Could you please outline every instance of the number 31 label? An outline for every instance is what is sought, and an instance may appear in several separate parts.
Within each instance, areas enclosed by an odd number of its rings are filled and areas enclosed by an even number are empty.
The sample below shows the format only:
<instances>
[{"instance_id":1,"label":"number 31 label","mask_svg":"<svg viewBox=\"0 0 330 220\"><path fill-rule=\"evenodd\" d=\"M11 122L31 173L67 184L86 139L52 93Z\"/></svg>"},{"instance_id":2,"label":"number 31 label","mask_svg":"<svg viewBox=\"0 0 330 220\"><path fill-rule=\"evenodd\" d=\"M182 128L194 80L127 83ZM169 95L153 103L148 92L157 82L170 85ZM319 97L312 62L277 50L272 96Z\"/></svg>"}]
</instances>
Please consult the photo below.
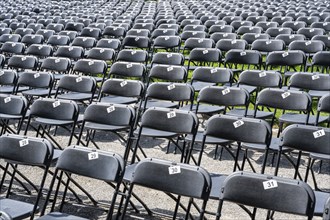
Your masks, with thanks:
<instances>
[{"instance_id":1,"label":"number 31 label","mask_svg":"<svg viewBox=\"0 0 330 220\"><path fill-rule=\"evenodd\" d=\"M270 181L265 181L263 182L263 186L265 190L273 188L277 188L278 186L277 181L275 180L268 180Z\"/></svg>"},{"instance_id":2,"label":"number 31 label","mask_svg":"<svg viewBox=\"0 0 330 220\"><path fill-rule=\"evenodd\" d=\"M171 175L181 173L181 171L180 166L171 166L167 169L169 169L169 174Z\"/></svg>"}]
</instances>

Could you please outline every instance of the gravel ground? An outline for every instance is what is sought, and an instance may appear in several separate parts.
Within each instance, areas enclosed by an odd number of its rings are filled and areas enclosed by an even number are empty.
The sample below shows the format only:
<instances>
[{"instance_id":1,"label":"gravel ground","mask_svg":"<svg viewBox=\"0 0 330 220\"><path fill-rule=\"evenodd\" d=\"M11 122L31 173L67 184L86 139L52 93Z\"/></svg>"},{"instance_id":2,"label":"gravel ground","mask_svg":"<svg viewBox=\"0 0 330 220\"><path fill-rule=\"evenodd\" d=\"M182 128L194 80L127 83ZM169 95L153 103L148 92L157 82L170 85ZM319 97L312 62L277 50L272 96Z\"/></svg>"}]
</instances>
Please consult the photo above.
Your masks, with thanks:
<instances>
[{"instance_id":1,"label":"gravel ground","mask_svg":"<svg viewBox=\"0 0 330 220\"><path fill-rule=\"evenodd\" d=\"M136 187L135 192L148 206L151 210L169 214L174 210L175 203L167 196L164 193L147 189L140 187ZM203 156L202 167L206 168L211 173L230 174L234 163L230 155L224 151L221 160L217 159L213 159L214 155L214 146L207 146L206 150ZM172 147L170 153L166 154L166 148L167 142L163 140L147 138L143 138L141 143L148 157L161 158L176 161L180 161L180 153L174 155ZM82 177L74 176L75 179L96 199L102 203L108 203L112 194L112 188L102 182ZM64 206L64 212L74 214L91 219L105 219L106 212L92 207L85 208L78 204L71 204L76 202L72 194L68 194L69 203ZM96 133L96 140L102 150L105 150L123 154L124 148L122 144L114 135L103 132ZM224 206L222 214L222 219L249 219L249 216L238 206L227 202ZM330 168L329 163L324 163L322 167L321 173L317 174L317 178L320 188L330 190ZM157 215L149 216L137 201L133 200L135 205L140 208L141 213L137 213L132 210L130 212L131 215L125 219L167 219ZM21 167L20 170L35 182L41 178L41 170L38 168L31 168ZM281 165L279 176L292 178L293 174L293 168L283 159ZM20 187L15 183L12 197L29 201L30 199ZM67 133L59 128L56 139L64 147L68 141ZM262 161L262 154L257 152L251 152L250 157L252 157L253 164L259 169ZM276 213L274 219L306 219L305 217ZM218 203L217 201L209 200L207 207L207 211L215 211ZM87 197L77 189L77 192L85 204L91 204ZM263 209L257 212L257 219L266 219L266 213ZM271 166L267 166L265 174L273 174L274 170ZM306 161L305 156L300 170L304 173ZM45 187L48 188L51 177L49 174ZM179 208L179 216L184 217L183 210ZM207 214L206 219L215 219L215 217ZM35 136L35 132L30 131L27 135ZM319 162L317 162L314 169L318 169ZM249 166L245 166L245 170L251 170ZM182 199L183 204L186 204L187 199ZM1 196L4 196L5 191L1 191ZM4 165L4 161L0 161L0 165ZM0 170L0 177L4 173ZM44 204L44 196L41 203ZM312 186L311 177L309 182ZM192 214L197 214L194 210ZM107 207L105 204L100 206ZM197 152L193 155L197 156ZM322 219L317 217L314 219Z\"/></svg>"}]
</instances>

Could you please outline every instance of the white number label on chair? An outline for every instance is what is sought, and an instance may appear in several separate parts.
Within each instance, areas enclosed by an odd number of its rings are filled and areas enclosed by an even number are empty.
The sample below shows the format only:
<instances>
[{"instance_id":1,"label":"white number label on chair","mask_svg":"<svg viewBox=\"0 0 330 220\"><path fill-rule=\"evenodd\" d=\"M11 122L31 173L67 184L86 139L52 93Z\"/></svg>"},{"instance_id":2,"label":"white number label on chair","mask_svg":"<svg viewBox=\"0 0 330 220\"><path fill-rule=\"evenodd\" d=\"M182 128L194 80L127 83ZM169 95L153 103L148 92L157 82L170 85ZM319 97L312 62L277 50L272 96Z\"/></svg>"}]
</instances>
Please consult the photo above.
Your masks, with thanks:
<instances>
[{"instance_id":1,"label":"white number label on chair","mask_svg":"<svg viewBox=\"0 0 330 220\"><path fill-rule=\"evenodd\" d=\"M310 33L314 32L315 30L313 27L311 30L310 28Z\"/></svg>"},{"instance_id":2,"label":"white number label on chair","mask_svg":"<svg viewBox=\"0 0 330 220\"><path fill-rule=\"evenodd\" d=\"M5 74L4 71L0 71L0 76L4 75Z\"/></svg>"},{"instance_id":3,"label":"white number label on chair","mask_svg":"<svg viewBox=\"0 0 330 220\"><path fill-rule=\"evenodd\" d=\"M246 54L245 50L244 52L243 50L241 53L240 51L240 56L245 56Z\"/></svg>"},{"instance_id":4,"label":"white number label on chair","mask_svg":"<svg viewBox=\"0 0 330 220\"><path fill-rule=\"evenodd\" d=\"M24 61L26 60L26 57L22 57L21 60Z\"/></svg>"},{"instance_id":5,"label":"white number label on chair","mask_svg":"<svg viewBox=\"0 0 330 220\"><path fill-rule=\"evenodd\" d=\"M29 140L28 139L24 139L19 141L19 146L22 147L23 147L29 144Z\"/></svg>"},{"instance_id":6,"label":"white number label on chair","mask_svg":"<svg viewBox=\"0 0 330 220\"><path fill-rule=\"evenodd\" d=\"M123 86L127 85L127 81L125 80L126 81L122 81L120 84L121 87L125 87Z\"/></svg>"},{"instance_id":7,"label":"white number label on chair","mask_svg":"<svg viewBox=\"0 0 330 220\"><path fill-rule=\"evenodd\" d=\"M311 44L313 42L309 41L308 41L304 44L307 46Z\"/></svg>"},{"instance_id":8,"label":"white number label on chair","mask_svg":"<svg viewBox=\"0 0 330 220\"><path fill-rule=\"evenodd\" d=\"M266 45L268 45L272 43L272 41L268 40L267 42L266 40Z\"/></svg>"},{"instance_id":9,"label":"white number label on chair","mask_svg":"<svg viewBox=\"0 0 330 220\"><path fill-rule=\"evenodd\" d=\"M198 43L202 43L203 41L203 39L199 39L198 42Z\"/></svg>"},{"instance_id":10,"label":"white number label on chair","mask_svg":"<svg viewBox=\"0 0 330 220\"><path fill-rule=\"evenodd\" d=\"M168 53L170 54L167 54L167 58L168 58L172 57L172 53Z\"/></svg>"},{"instance_id":11,"label":"white number label on chair","mask_svg":"<svg viewBox=\"0 0 330 220\"><path fill-rule=\"evenodd\" d=\"M323 129L313 132L313 135L315 139L321 137L325 135L325 133L324 129Z\"/></svg>"},{"instance_id":12,"label":"white number label on chair","mask_svg":"<svg viewBox=\"0 0 330 220\"><path fill-rule=\"evenodd\" d=\"M316 80L320 78L319 75L312 75L312 80Z\"/></svg>"},{"instance_id":13,"label":"white number label on chair","mask_svg":"<svg viewBox=\"0 0 330 220\"><path fill-rule=\"evenodd\" d=\"M237 121L236 120L233 124L235 128L237 128L243 125L244 123L244 121L240 120Z\"/></svg>"},{"instance_id":14,"label":"white number label on chair","mask_svg":"<svg viewBox=\"0 0 330 220\"><path fill-rule=\"evenodd\" d=\"M168 67L167 70L169 72L173 70L173 69L172 65L171 67Z\"/></svg>"},{"instance_id":15,"label":"white number label on chair","mask_svg":"<svg viewBox=\"0 0 330 220\"><path fill-rule=\"evenodd\" d=\"M293 39L294 37L294 35L290 35L289 38L289 39Z\"/></svg>"},{"instance_id":16,"label":"white number label on chair","mask_svg":"<svg viewBox=\"0 0 330 220\"><path fill-rule=\"evenodd\" d=\"M60 101L58 100L54 102L53 103L53 108L55 108L59 106L60 106Z\"/></svg>"},{"instance_id":17,"label":"white number label on chair","mask_svg":"<svg viewBox=\"0 0 330 220\"><path fill-rule=\"evenodd\" d=\"M139 41L139 39L141 38L137 37L136 36L135 41Z\"/></svg>"},{"instance_id":18,"label":"white number label on chair","mask_svg":"<svg viewBox=\"0 0 330 220\"><path fill-rule=\"evenodd\" d=\"M281 93L283 94L281 95L283 99L288 98L286 97L290 96L290 92L283 92L285 93Z\"/></svg>"},{"instance_id":19,"label":"white number label on chair","mask_svg":"<svg viewBox=\"0 0 330 220\"><path fill-rule=\"evenodd\" d=\"M90 160L94 160L99 158L98 152L91 152L89 153L88 154L88 159Z\"/></svg>"},{"instance_id":20,"label":"white number label on chair","mask_svg":"<svg viewBox=\"0 0 330 220\"><path fill-rule=\"evenodd\" d=\"M103 53L105 51L102 47L102 49L100 49L100 53Z\"/></svg>"},{"instance_id":21,"label":"white number label on chair","mask_svg":"<svg viewBox=\"0 0 330 220\"><path fill-rule=\"evenodd\" d=\"M78 83L82 81L82 77L81 76L76 78L76 82Z\"/></svg>"},{"instance_id":22,"label":"white number label on chair","mask_svg":"<svg viewBox=\"0 0 330 220\"><path fill-rule=\"evenodd\" d=\"M167 118L172 118L176 117L176 112L172 111L168 113L167 114Z\"/></svg>"},{"instance_id":23,"label":"white number label on chair","mask_svg":"<svg viewBox=\"0 0 330 220\"><path fill-rule=\"evenodd\" d=\"M67 50L72 51L73 49L73 47L69 47L69 49Z\"/></svg>"},{"instance_id":24,"label":"white number label on chair","mask_svg":"<svg viewBox=\"0 0 330 220\"><path fill-rule=\"evenodd\" d=\"M225 88L227 89L222 90L222 95L226 95L226 94L230 93L230 89L229 88Z\"/></svg>"},{"instance_id":25,"label":"white number label on chair","mask_svg":"<svg viewBox=\"0 0 330 220\"><path fill-rule=\"evenodd\" d=\"M88 64L90 66L94 64L94 61L89 61Z\"/></svg>"},{"instance_id":26,"label":"white number label on chair","mask_svg":"<svg viewBox=\"0 0 330 220\"><path fill-rule=\"evenodd\" d=\"M133 66L130 62L130 64L127 64L126 67L127 69L132 67Z\"/></svg>"},{"instance_id":27,"label":"white number label on chair","mask_svg":"<svg viewBox=\"0 0 330 220\"><path fill-rule=\"evenodd\" d=\"M211 69L210 73L211 71L211 75L212 74L217 72L217 69L215 68L213 69Z\"/></svg>"},{"instance_id":28,"label":"white number label on chair","mask_svg":"<svg viewBox=\"0 0 330 220\"><path fill-rule=\"evenodd\" d=\"M60 61L60 59L55 59L55 63L59 63Z\"/></svg>"},{"instance_id":29,"label":"white number label on chair","mask_svg":"<svg viewBox=\"0 0 330 220\"><path fill-rule=\"evenodd\" d=\"M169 40L170 39L167 35L164 39L165 39L165 41Z\"/></svg>"},{"instance_id":30,"label":"white number label on chair","mask_svg":"<svg viewBox=\"0 0 330 220\"><path fill-rule=\"evenodd\" d=\"M203 50L203 54L207 54L208 52L208 50Z\"/></svg>"},{"instance_id":31,"label":"white number label on chair","mask_svg":"<svg viewBox=\"0 0 330 220\"><path fill-rule=\"evenodd\" d=\"M261 78L266 76L268 74L264 71L263 71L259 73L259 77Z\"/></svg>"},{"instance_id":32,"label":"white number label on chair","mask_svg":"<svg viewBox=\"0 0 330 220\"><path fill-rule=\"evenodd\" d=\"M131 51L131 55L132 55L136 54L136 50L132 50L134 51Z\"/></svg>"},{"instance_id":33,"label":"white number label on chair","mask_svg":"<svg viewBox=\"0 0 330 220\"><path fill-rule=\"evenodd\" d=\"M275 180L268 180L270 181L265 181L263 182L263 186L265 190L273 188L277 188L278 186L277 181Z\"/></svg>"},{"instance_id":34,"label":"white number label on chair","mask_svg":"<svg viewBox=\"0 0 330 220\"><path fill-rule=\"evenodd\" d=\"M115 111L115 107L114 106L110 106L107 108L107 112L110 113L114 111Z\"/></svg>"},{"instance_id":35,"label":"white number label on chair","mask_svg":"<svg viewBox=\"0 0 330 220\"><path fill-rule=\"evenodd\" d=\"M4 102L5 104L11 101L11 97L6 97L4 100Z\"/></svg>"},{"instance_id":36,"label":"white number label on chair","mask_svg":"<svg viewBox=\"0 0 330 220\"><path fill-rule=\"evenodd\" d=\"M40 77L40 73L35 73L34 76L34 78L36 78Z\"/></svg>"},{"instance_id":37,"label":"white number label on chair","mask_svg":"<svg viewBox=\"0 0 330 220\"><path fill-rule=\"evenodd\" d=\"M175 88L175 86L176 85L172 84L168 86L167 85L168 90L171 90Z\"/></svg>"},{"instance_id":38,"label":"white number label on chair","mask_svg":"<svg viewBox=\"0 0 330 220\"><path fill-rule=\"evenodd\" d=\"M171 175L181 173L181 169L180 166L171 166L167 169L169 169L169 174Z\"/></svg>"},{"instance_id":39,"label":"white number label on chair","mask_svg":"<svg viewBox=\"0 0 330 220\"><path fill-rule=\"evenodd\" d=\"M289 55L289 53L288 52L284 52L282 55L282 57L285 57Z\"/></svg>"},{"instance_id":40,"label":"white number label on chair","mask_svg":"<svg viewBox=\"0 0 330 220\"><path fill-rule=\"evenodd\" d=\"M237 41L236 40L232 40L231 43L232 44L236 44Z\"/></svg>"}]
</instances>

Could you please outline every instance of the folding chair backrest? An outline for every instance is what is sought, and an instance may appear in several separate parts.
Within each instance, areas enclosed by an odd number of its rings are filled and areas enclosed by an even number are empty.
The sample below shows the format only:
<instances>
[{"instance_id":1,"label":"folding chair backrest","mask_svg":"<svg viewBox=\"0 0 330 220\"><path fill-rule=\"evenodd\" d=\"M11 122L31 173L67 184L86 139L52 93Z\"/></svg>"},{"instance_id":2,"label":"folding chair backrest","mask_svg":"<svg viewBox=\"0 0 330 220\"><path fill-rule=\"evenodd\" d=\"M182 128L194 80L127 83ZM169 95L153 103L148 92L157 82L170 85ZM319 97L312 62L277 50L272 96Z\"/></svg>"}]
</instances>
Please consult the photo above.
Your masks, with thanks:
<instances>
[{"instance_id":1,"label":"folding chair backrest","mask_svg":"<svg viewBox=\"0 0 330 220\"><path fill-rule=\"evenodd\" d=\"M65 149L60 156L56 164L56 168L63 171L75 174L97 179L102 180L108 182L115 182L120 181L124 173L124 162L122 158L117 154L103 151L89 149L85 147L74 146L70 146ZM98 159L89 159L92 157L89 155L97 152L98 156Z\"/></svg>"},{"instance_id":2,"label":"folding chair backrest","mask_svg":"<svg viewBox=\"0 0 330 220\"><path fill-rule=\"evenodd\" d=\"M115 62L111 67L110 72L109 74L111 75L125 77L133 77L144 78L146 69L145 65L144 65L140 63L134 63L119 61L120 62Z\"/></svg>"},{"instance_id":3,"label":"folding chair backrest","mask_svg":"<svg viewBox=\"0 0 330 220\"><path fill-rule=\"evenodd\" d=\"M292 87L309 90L317 90L330 91L330 76L327 74L312 73L304 72L298 72L293 74L290 78L289 82L289 86Z\"/></svg>"},{"instance_id":4,"label":"folding chair backrest","mask_svg":"<svg viewBox=\"0 0 330 220\"><path fill-rule=\"evenodd\" d=\"M80 72L86 75L90 75L94 76L98 74L100 74L104 75L107 69L107 65L105 61L101 60L83 59L79 59L75 64L73 68L73 71L78 72Z\"/></svg>"},{"instance_id":5,"label":"folding chair backrest","mask_svg":"<svg viewBox=\"0 0 330 220\"><path fill-rule=\"evenodd\" d=\"M239 204L276 211L307 216L311 219L314 213L315 199L314 192L308 184L302 181L289 179L261 174L245 172L235 172L226 178L221 189L220 200L229 201ZM267 181L274 181L277 183L277 187L271 188L266 188Z\"/></svg>"},{"instance_id":6,"label":"folding chair backrest","mask_svg":"<svg viewBox=\"0 0 330 220\"><path fill-rule=\"evenodd\" d=\"M226 63L241 64L260 65L262 61L262 57L259 51L253 50L247 50L235 49L231 49L226 53L225 60Z\"/></svg>"},{"instance_id":7,"label":"folding chair backrest","mask_svg":"<svg viewBox=\"0 0 330 220\"><path fill-rule=\"evenodd\" d=\"M106 94L119 96L130 97L141 97L144 90L144 85L141 81L133 80L128 80L111 78L111 79L106 80L103 84L101 90L101 94Z\"/></svg>"},{"instance_id":8,"label":"folding chair backrest","mask_svg":"<svg viewBox=\"0 0 330 220\"><path fill-rule=\"evenodd\" d=\"M173 53L161 52L157 52L159 53L155 53L152 58L152 64L161 64L178 65L183 65L184 61L184 56L180 53Z\"/></svg>"},{"instance_id":9,"label":"folding chair backrest","mask_svg":"<svg viewBox=\"0 0 330 220\"><path fill-rule=\"evenodd\" d=\"M69 69L71 65L71 61L69 58L61 57L49 57L45 59L44 60L41 65L41 69L44 70L46 70L58 72L67 72Z\"/></svg>"},{"instance_id":10,"label":"folding chair backrest","mask_svg":"<svg viewBox=\"0 0 330 220\"><path fill-rule=\"evenodd\" d=\"M197 67L193 72L193 74L191 80L192 82L197 81L218 83L220 84L225 83L231 83L233 77L233 73L230 69L224 68L223 68L203 67L205 66L201 67Z\"/></svg>"},{"instance_id":11,"label":"folding chair backrest","mask_svg":"<svg viewBox=\"0 0 330 220\"><path fill-rule=\"evenodd\" d=\"M230 87L210 86L209 86L201 89L201 91L200 91L197 99L198 103L206 103L211 104L228 107L235 106L243 106L247 107L247 106L249 102L249 96L248 92L244 89L242 88Z\"/></svg>"},{"instance_id":12,"label":"folding chair backrest","mask_svg":"<svg viewBox=\"0 0 330 220\"><path fill-rule=\"evenodd\" d=\"M30 111L30 115L33 116L44 118L56 119L61 120L75 120L77 116L78 112L78 108L77 104L73 101L54 99L42 98L35 101L34 102L31 106Z\"/></svg>"},{"instance_id":13,"label":"folding chair backrest","mask_svg":"<svg viewBox=\"0 0 330 220\"><path fill-rule=\"evenodd\" d=\"M52 160L53 152L53 146L48 140L44 139L36 138L10 134L7 134L0 136L0 146L1 158L4 159L30 165L33 165L47 167L49 166Z\"/></svg>"},{"instance_id":14,"label":"folding chair backrest","mask_svg":"<svg viewBox=\"0 0 330 220\"><path fill-rule=\"evenodd\" d=\"M17 82L17 90L19 89L18 87L21 86L27 86L33 88L48 88L52 86L54 79L54 75L48 72L22 72L19 77Z\"/></svg>"},{"instance_id":15,"label":"folding chair backrest","mask_svg":"<svg viewBox=\"0 0 330 220\"><path fill-rule=\"evenodd\" d=\"M225 115L215 115L208 119L205 130L203 135L210 136L239 142L243 142L259 144L264 144L268 145L271 139L272 131L269 123L263 120L252 118L245 118L233 116ZM253 131L253 134L250 133Z\"/></svg>"},{"instance_id":16,"label":"folding chair backrest","mask_svg":"<svg viewBox=\"0 0 330 220\"><path fill-rule=\"evenodd\" d=\"M8 60L8 67L18 69L31 69L33 70L37 68L37 58L34 56L15 55L14 55Z\"/></svg>"},{"instance_id":17,"label":"folding chair backrest","mask_svg":"<svg viewBox=\"0 0 330 220\"><path fill-rule=\"evenodd\" d=\"M282 83L282 77L280 73L276 71L272 71L252 70L244 70L239 76L238 84L239 83L240 84L254 86L262 88L279 87L277 88L281 87Z\"/></svg>"},{"instance_id":18,"label":"folding chair backrest","mask_svg":"<svg viewBox=\"0 0 330 220\"><path fill-rule=\"evenodd\" d=\"M147 51L141 50L136 50L124 49L120 51L119 52L116 58L117 61L135 62L143 63L147 62L148 56L148 55Z\"/></svg>"},{"instance_id":19,"label":"folding chair backrest","mask_svg":"<svg viewBox=\"0 0 330 220\"><path fill-rule=\"evenodd\" d=\"M6 70L2 69L1 71L0 69L0 85L15 85L17 80L18 76L17 72L14 70Z\"/></svg>"},{"instance_id":20,"label":"folding chair backrest","mask_svg":"<svg viewBox=\"0 0 330 220\"><path fill-rule=\"evenodd\" d=\"M126 105L117 104L101 103L103 102L99 103L93 103L89 105L86 109L84 113L84 121L117 126L130 126L133 118L134 118L134 110L133 108Z\"/></svg>"},{"instance_id":21,"label":"folding chair backrest","mask_svg":"<svg viewBox=\"0 0 330 220\"><path fill-rule=\"evenodd\" d=\"M62 89L67 91L71 91L85 93L89 93L94 91L96 87L96 81L93 77L87 76L69 75L65 75L59 80L58 85L58 89Z\"/></svg>"},{"instance_id":22,"label":"folding chair backrest","mask_svg":"<svg viewBox=\"0 0 330 220\"><path fill-rule=\"evenodd\" d=\"M186 81L187 77L187 71L185 67L181 66L171 66L167 65L157 64L152 67L149 72L149 79L160 79L168 81L177 81L175 82L182 81Z\"/></svg>"},{"instance_id":23,"label":"folding chair backrest","mask_svg":"<svg viewBox=\"0 0 330 220\"><path fill-rule=\"evenodd\" d=\"M157 159L151 159L147 158L139 162L135 168L133 174L132 183L153 189L184 196L206 200L207 200L210 192L211 183L211 179L209 173L203 168L192 165L185 164L181 163L176 163L168 161ZM169 173L169 168L179 166L181 172L176 174Z\"/></svg>"},{"instance_id":24,"label":"folding chair backrest","mask_svg":"<svg viewBox=\"0 0 330 220\"><path fill-rule=\"evenodd\" d=\"M190 84L180 83L161 82L157 82L149 85L146 92L146 99L150 99L150 98L162 100L176 101L180 102L181 101L192 101L193 95L194 95L194 91L191 85Z\"/></svg>"},{"instance_id":25,"label":"folding chair backrest","mask_svg":"<svg viewBox=\"0 0 330 220\"><path fill-rule=\"evenodd\" d=\"M198 125L198 121L197 117L193 112L175 109L161 108L153 107L146 110L142 116L141 121L141 128L145 127L155 129L172 132L184 134L193 134L196 130Z\"/></svg>"},{"instance_id":26,"label":"folding chair backrest","mask_svg":"<svg viewBox=\"0 0 330 220\"><path fill-rule=\"evenodd\" d=\"M291 125L284 129L283 133L281 135L281 144L282 146L302 151L330 155L330 145L329 141L330 135L330 128L319 127L307 125L301 125L295 124Z\"/></svg>"},{"instance_id":27,"label":"folding chair backrest","mask_svg":"<svg viewBox=\"0 0 330 220\"><path fill-rule=\"evenodd\" d=\"M308 110L309 112L311 105L311 98L306 92L290 90L286 90L270 88L266 88L261 91L258 96L256 104L258 105L265 106L273 108L289 110L294 110L299 111Z\"/></svg>"},{"instance_id":28,"label":"folding chair backrest","mask_svg":"<svg viewBox=\"0 0 330 220\"><path fill-rule=\"evenodd\" d=\"M10 95L4 94L0 94L0 114L20 115L24 114L26 110L27 106L27 101L25 97L24 96Z\"/></svg>"},{"instance_id":29,"label":"folding chair backrest","mask_svg":"<svg viewBox=\"0 0 330 220\"><path fill-rule=\"evenodd\" d=\"M219 49L215 48L195 48L191 50L189 54L189 60L192 61L197 61L204 62L202 61L209 62L220 62L221 58L221 53Z\"/></svg>"},{"instance_id":30,"label":"folding chair backrest","mask_svg":"<svg viewBox=\"0 0 330 220\"><path fill-rule=\"evenodd\" d=\"M269 66L269 65L274 66L278 65L281 66L290 66L301 65L305 65L306 59L306 55L301 51L273 51L268 54L266 61L266 65Z\"/></svg>"}]
</instances>

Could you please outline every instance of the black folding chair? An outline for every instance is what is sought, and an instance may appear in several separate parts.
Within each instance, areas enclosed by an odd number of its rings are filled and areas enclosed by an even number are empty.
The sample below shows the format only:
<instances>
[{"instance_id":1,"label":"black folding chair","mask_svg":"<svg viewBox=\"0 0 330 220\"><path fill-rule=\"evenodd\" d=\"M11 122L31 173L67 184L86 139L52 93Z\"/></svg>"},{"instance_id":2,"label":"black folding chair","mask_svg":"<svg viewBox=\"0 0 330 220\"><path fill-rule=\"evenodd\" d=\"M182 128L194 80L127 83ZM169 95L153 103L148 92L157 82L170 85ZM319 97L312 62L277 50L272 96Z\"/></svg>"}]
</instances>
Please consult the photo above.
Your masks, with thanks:
<instances>
[{"instance_id":1,"label":"black folding chair","mask_svg":"<svg viewBox=\"0 0 330 220\"><path fill-rule=\"evenodd\" d=\"M85 128L87 133L86 138L86 144L83 145L87 146L91 142L95 147L99 149L98 145L95 140L96 131L102 131L111 132L115 134L125 145L125 152L123 155L125 162L128 158L128 154L130 149L131 139L133 135L133 128L135 121L135 110L131 107L126 105L118 104L101 103L93 103L88 106L85 111L77 144L83 144L82 137Z\"/></svg>"},{"instance_id":2,"label":"black folding chair","mask_svg":"<svg viewBox=\"0 0 330 220\"><path fill-rule=\"evenodd\" d=\"M289 161L294 167L294 173L293 177L295 180L298 176L301 180L302 178L299 174L299 168L301 164L302 153L308 153L313 154L313 160L318 156L321 158L329 158L330 152L329 142L330 134L330 129L321 127L294 124L287 127L283 132L281 136L281 140L279 150L275 172L275 175L278 175L280 164L281 157L283 153L282 149L285 147L293 150L297 150L298 154L296 162L289 160ZM326 200L330 197L330 194L325 192L317 191L318 189L317 184L315 190L316 201L314 213L314 216L322 216ZM312 158L309 157L304 181L307 182L308 175L310 171L312 171ZM314 183L316 183L315 174L311 172L313 177Z\"/></svg>"},{"instance_id":3,"label":"black folding chair","mask_svg":"<svg viewBox=\"0 0 330 220\"><path fill-rule=\"evenodd\" d=\"M125 204L123 208L121 219L125 219L128 215L127 210L128 205L135 186L140 186L154 190L162 191L171 196L176 202L176 206L172 215L165 215L176 220L178 214L181 197L189 197L188 207L184 209L186 213L185 219L189 219L191 215L190 211L193 199L198 199L203 201L202 206L199 211L199 215L192 218L197 219L203 219L206 206L210 192L211 180L209 173L205 169L196 166L157 159L148 159L141 160L138 164L131 165L132 173L130 175L125 175L126 181L129 181L130 185L127 195ZM152 212L151 214L160 214ZM176 199L175 195L178 195Z\"/></svg>"},{"instance_id":4,"label":"black folding chair","mask_svg":"<svg viewBox=\"0 0 330 220\"><path fill-rule=\"evenodd\" d=\"M39 202L42 196L42 192L46 178L48 169L51 164L53 155L53 147L50 142L45 139L27 137L7 134L0 137L0 144L1 158L5 159L6 163L4 173L0 185L1 190L4 186L4 181L9 171L10 167L13 169L7 190L5 198L0 198L0 210L6 212L14 219L24 219L28 218L33 219L35 214L39 211ZM12 192L13 185L16 174L20 174L17 168L21 166L32 166L41 167L43 170L42 177L33 204L9 198L9 197Z\"/></svg>"},{"instance_id":5,"label":"black folding chair","mask_svg":"<svg viewBox=\"0 0 330 220\"><path fill-rule=\"evenodd\" d=\"M78 108L77 104L73 101L56 99L45 98L41 98L32 103L30 108L30 112L24 134L26 135L28 130L30 126L37 131L37 135L41 135L41 137L47 136L59 149L62 149L61 145L56 142L55 137L51 136L50 129L51 126L61 127L70 132L68 144L70 146L73 136L75 136L74 132L75 128L78 118ZM31 123L35 123L38 127L33 127Z\"/></svg>"},{"instance_id":6,"label":"black folding chair","mask_svg":"<svg viewBox=\"0 0 330 220\"><path fill-rule=\"evenodd\" d=\"M0 94L0 124L2 128L1 129L0 135L1 135L7 132L11 133L15 133L19 134L20 130L21 130L22 124L25 118L28 105L28 102L25 97L7 94ZM10 122L13 120L18 122L17 127L14 123L13 127Z\"/></svg>"},{"instance_id":7,"label":"black folding chair","mask_svg":"<svg viewBox=\"0 0 330 220\"><path fill-rule=\"evenodd\" d=\"M135 161L137 154L138 147L146 158L147 157L140 145L140 141L142 136L146 137L161 138L167 139L169 140L167 148L167 153L172 142L176 147L180 149L181 153L181 157L180 161L188 163L189 161L189 157L192 153L187 150L192 150L186 148L184 138L186 135L190 134L194 136L196 134L198 126L198 121L197 117L193 112L176 109L162 108L153 107L146 110L141 117L141 121L138 128L136 136L136 141L132 158L132 164ZM180 141L183 141L182 146L178 146ZM194 142L194 138L192 139L192 146Z\"/></svg>"},{"instance_id":8,"label":"black folding chair","mask_svg":"<svg viewBox=\"0 0 330 220\"><path fill-rule=\"evenodd\" d=\"M52 179L44 208L41 213L40 220L44 220L57 218L76 219L82 220L88 218L83 218L73 215L62 213L68 188L71 182L69 178L67 179L58 212L54 211L59 194L59 185L61 180L65 180L63 174L65 174L72 178L71 175L74 174L81 176L88 177L96 180L100 180L105 182L114 187L114 190L110 204L106 211L107 211L107 219L113 219L113 212L121 181L124 174L125 167L122 157L114 153L89 149L84 147L72 146L65 149L60 156L57 162L53 179ZM46 206L52 199L53 201L49 214L44 215ZM54 188L57 178L58 180L58 185ZM54 197L52 197L52 192L55 191ZM92 216L88 216L89 219Z\"/></svg>"},{"instance_id":9,"label":"black folding chair","mask_svg":"<svg viewBox=\"0 0 330 220\"><path fill-rule=\"evenodd\" d=\"M304 182L281 177L277 177L269 175L244 172L235 172L226 178L221 188L220 200L216 219L219 220L222 214L225 218L225 213L222 213L222 209L224 202L228 201L236 204L249 206L254 208L253 211L248 213L251 219L255 219L257 208L297 215L306 216L311 220L313 217L315 202L315 196L310 186ZM273 218L268 211L267 219Z\"/></svg>"}]
</instances>

